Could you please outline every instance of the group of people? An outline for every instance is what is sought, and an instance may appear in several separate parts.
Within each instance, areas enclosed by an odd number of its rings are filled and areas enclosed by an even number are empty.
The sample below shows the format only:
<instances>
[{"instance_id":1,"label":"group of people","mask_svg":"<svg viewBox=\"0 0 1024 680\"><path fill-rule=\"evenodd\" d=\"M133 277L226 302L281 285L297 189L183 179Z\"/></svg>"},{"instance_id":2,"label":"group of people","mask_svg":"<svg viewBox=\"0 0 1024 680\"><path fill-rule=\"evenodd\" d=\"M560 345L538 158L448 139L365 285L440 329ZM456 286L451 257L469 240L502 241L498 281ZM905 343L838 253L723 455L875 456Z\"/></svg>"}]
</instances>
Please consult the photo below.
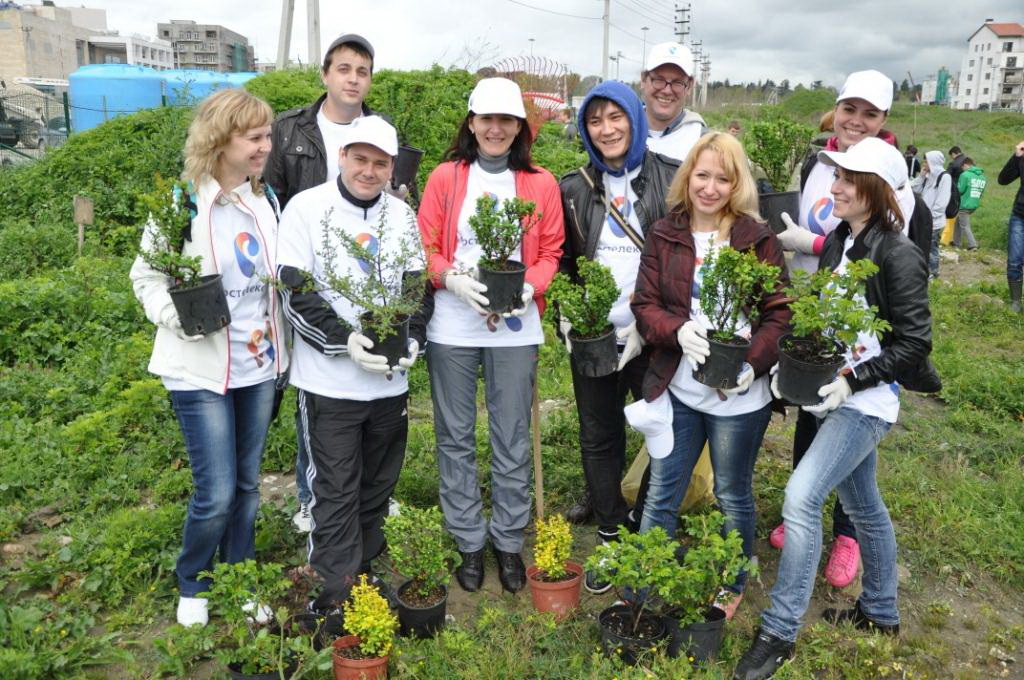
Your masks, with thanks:
<instances>
[{"instance_id":1,"label":"group of people","mask_svg":"<svg viewBox=\"0 0 1024 680\"><path fill-rule=\"evenodd\" d=\"M579 109L577 130L589 163L558 180L531 161L532 139L519 86L503 77L479 80L444 161L431 173L415 215L391 183L400 134L364 104L374 69L374 49L364 37L347 33L329 46L320 71L327 93L311 106L274 117L265 103L239 89L217 93L200 103L185 147L185 173L195 213L182 252L201 256L203 273L222 275L232 318L225 330L187 336L166 289L175 282L137 258L130 276L157 334L149 367L169 389L195 480L177 566L180 594L176 619L184 625L207 623L204 571L218 558L229 563L253 558L259 464L275 401L286 378L298 391L300 520L309 526L309 564L323 582L310 610L336 617L354 582L386 548L381 526L404 459L408 424L408 369L424 355L431 384L441 509L462 558L455 577L467 592L482 587L488 543L494 552L501 586L514 594L527 582L521 554L530 517L530 415L547 286L559 270L575 277L578 256L609 266L620 292L609 317L621 349L617 372L600 379L582 375L570 353L587 502L602 541L615 541L623 527L676 529L678 511L700 451L709 446L717 501L726 518L724 530L739 530L747 558L755 555L754 464L774 406L772 373L791 315L785 295L789 266L842 272L853 260L870 259L879 267L861 299L892 326L881 337L861 336L842 373L820 390L821 404L800 409L782 518L770 541L782 551L778 575L757 636L734 673L744 680L768 677L793 654L822 551L821 510L831 490L837 489L833 584L854 576L862 561L864 588L853 609L827 612L828 619L887 633L898 632L895 534L876 482L877 445L898 417L898 375L924 362L931 345L926 244L916 238L912 222L926 220L910 186L906 162L883 127L892 103L892 82L876 70L852 73L837 97L833 135L801 171L800 212L777 237L759 216L757 187L741 145L733 134L709 131L700 116L684 108L696 68L688 48L671 42L652 47L642 74L640 98L622 82L604 82L589 91ZM407 353L394 365L375 352L352 304L329 286L333 276L365 276L364 261L337 243L348 235L373 254L384 231L419 240L423 256L416 266L427 281L410 321ZM780 268L780 280L741 321L751 345L735 389L714 390L694 380L691 369L708 357L708 315L699 302L703 262L726 244ZM527 266L521 301L506 314L487 313L488 291L474 273L483 251L469 222L481 195L532 201L539 216L512 257ZM632 514L619 490L626 459L627 394L661 431L646 433L652 459ZM477 471L476 392L481 373L490 431L491 511L485 515ZM718 604L730 618L744 596L745 573L721 593ZM609 587L588 573L586 588L599 593ZM248 604L256 619L268 615L260 602Z\"/></svg>"}]
</instances>

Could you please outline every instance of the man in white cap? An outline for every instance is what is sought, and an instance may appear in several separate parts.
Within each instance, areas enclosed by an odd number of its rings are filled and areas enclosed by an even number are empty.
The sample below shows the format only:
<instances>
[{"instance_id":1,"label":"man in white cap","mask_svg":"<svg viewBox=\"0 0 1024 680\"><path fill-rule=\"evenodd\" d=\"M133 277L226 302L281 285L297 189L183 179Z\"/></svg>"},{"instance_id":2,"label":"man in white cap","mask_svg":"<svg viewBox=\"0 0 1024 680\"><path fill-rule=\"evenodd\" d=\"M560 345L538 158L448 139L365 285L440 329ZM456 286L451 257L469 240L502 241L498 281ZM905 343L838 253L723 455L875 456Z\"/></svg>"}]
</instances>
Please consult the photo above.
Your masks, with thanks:
<instances>
[{"instance_id":1,"label":"man in white cap","mask_svg":"<svg viewBox=\"0 0 1024 680\"><path fill-rule=\"evenodd\" d=\"M369 275L363 259L351 256L338 236L345 233L375 256L381 243L397 248L409 247L417 254L410 268L423 269L422 254L414 213L404 202L383 191L391 176L398 148L396 130L380 117L370 116L354 120L339 154L340 176L295 196L285 210L281 221L278 262L286 316L296 332L290 381L297 389L304 444L309 452L312 529L309 542L309 563L325 583L310 608L316 612L335 615L359 573L370 573L370 563L385 547L381 525L404 460L408 425L408 380L406 374L425 342L425 328L433 309L433 296L424 285L423 304L410 321L408 354L391 367L385 357L372 353L373 342L357 329L360 310L330 287L327 274L359 280ZM404 276L407 272L391 272L392 277Z\"/></svg>"},{"instance_id":2,"label":"man in white cap","mask_svg":"<svg viewBox=\"0 0 1024 680\"><path fill-rule=\"evenodd\" d=\"M641 89L648 125L647 147L651 150L682 162L696 142L709 129L700 115L684 108L692 90L696 68L693 55L687 47L679 43L667 42L654 45L648 54L645 71L641 74Z\"/></svg>"}]
</instances>

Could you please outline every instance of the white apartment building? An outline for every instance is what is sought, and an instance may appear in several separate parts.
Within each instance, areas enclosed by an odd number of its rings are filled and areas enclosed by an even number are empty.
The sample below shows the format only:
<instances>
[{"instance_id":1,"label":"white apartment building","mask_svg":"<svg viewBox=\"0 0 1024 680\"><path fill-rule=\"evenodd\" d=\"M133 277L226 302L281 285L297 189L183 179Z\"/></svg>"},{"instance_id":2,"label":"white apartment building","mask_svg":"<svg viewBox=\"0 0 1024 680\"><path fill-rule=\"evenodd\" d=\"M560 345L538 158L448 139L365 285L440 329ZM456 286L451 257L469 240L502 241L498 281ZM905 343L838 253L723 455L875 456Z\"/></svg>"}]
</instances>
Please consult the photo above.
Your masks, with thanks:
<instances>
[{"instance_id":1,"label":"white apartment building","mask_svg":"<svg viewBox=\"0 0 1024 680\"><path fill-rule=\"evenodd\" d=\"M1024 25L1017 23L995 22L989 19L969 37L967 51L962 63L956 95L952 99L952 107L959 109L998 109L1024 111Z\"/></svg>"},{"instance_id":2,"label":"white apartment building","mask_svg":"<svg viewBox=\"0 0 1024 680\"><path fill-rule=\"evenodd\" d=\"M117 63L150 67L156 70L168 70L174 68L173 46L169 41L133 34L129 36L120 36L116 31L105 34L89 36L89 63Z\"/></svg>"}]
</instances>

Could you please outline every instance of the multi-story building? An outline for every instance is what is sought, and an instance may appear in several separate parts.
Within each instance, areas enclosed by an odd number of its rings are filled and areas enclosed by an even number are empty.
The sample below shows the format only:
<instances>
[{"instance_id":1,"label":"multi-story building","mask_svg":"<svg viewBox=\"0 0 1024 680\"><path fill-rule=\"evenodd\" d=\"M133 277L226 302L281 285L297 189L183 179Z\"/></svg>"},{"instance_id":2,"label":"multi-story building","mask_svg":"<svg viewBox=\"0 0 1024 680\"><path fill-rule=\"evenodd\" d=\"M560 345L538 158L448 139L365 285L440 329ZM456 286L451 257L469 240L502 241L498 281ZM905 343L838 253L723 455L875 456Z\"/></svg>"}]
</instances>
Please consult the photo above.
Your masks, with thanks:
<instances>
[{"instance_id":1,"label":"multi-story building","mask_svg":"<svg viewBox=\"0 0 1024 680\"><path fill-rule=\"evenodd\" d=\"M157 38L173 43L175 68L209 70L221 72L255 71L255 61L254 48L250 46L247 38L220 25L200 24L191 20L172 20L168 23L158 23L157 28Z\"/></svg>"},{"instance_id":2,"label":"multi-story building","mask_svg":"<svg viewBox=\"0 0 1024 680\"><path fill-rule=\"evenodd\" d=\"M956 96L952 98L952 107L959 109L999 109L1024 111L1024 24L997 22L989 19L968 38L968 49L962 63Z\"/></svg>"},{"instance_id":3,"label":"multi-story building","mask_svg":"<svg viewBox=\"0 0 1024 680\"><path fill-rule=\"evenodd\" d=\"M105 10L89 10L82 7L75 11L55 6L51 0L44 0L42 5L17 5L7 2L0 11L0 56L0 79L11 80L17 77L25 77L64 80L81 65L88 63L88 39L97 29L106 29Z\"/></svg>"},{"instance_id":4,"label":"multi-story building","mask_svg":"<svg viewBox=\"0 0 1024 680\"><path fill-rule=\"evenodd\" d=\"M104 32L103 34L91 36L88 41L88 63L116 63L145 66L158 70L168 70L174 68L173 47L169 41L137 35L121 36L114 32Z\"/></svg>"}]
</instances>

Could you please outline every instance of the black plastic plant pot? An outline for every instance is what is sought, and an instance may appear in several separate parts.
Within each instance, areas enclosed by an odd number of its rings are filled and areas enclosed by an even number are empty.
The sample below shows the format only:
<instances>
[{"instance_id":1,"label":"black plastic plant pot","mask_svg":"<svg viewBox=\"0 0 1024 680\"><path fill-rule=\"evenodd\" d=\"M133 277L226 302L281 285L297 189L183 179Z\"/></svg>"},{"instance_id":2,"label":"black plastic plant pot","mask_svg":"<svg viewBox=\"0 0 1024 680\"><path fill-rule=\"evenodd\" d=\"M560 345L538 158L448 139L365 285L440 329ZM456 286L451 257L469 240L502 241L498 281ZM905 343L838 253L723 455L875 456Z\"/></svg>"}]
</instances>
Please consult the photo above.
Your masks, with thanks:
<instances>
[{"instance_id":1,"label":"black plastic plant pot","mask_svg":"<svg viewBox=\"0 0 1024 680\"><path fill-rule=\"evenodd\" d=\"M704 612L705 620L681 627L671 613L664 617L669 639L667 654L670 658L676 658L682 653L695 664L715 658L722 644L726 620L724 610L713 607Z\"/></svg>"},{"instance_id":2,"label":"black plastic plant pot","mask_svg":"<svg viewBox=\"0 0 1024 680\"><path fill-rule=\"evenodd\" d=\"M398 154L396 158L392 177L394 186L398 187L404 184L411 189L416 179L419 166L424 154L423 150L404 145L399 147Z\"/></svg>"},{"instance_id":3,"label":"black plastic plant pot","mask_svg":"<svg viewBox=\"0 0 1024 680\"><path fill-rule=\"evenodd\" d=\"M223 287L221 274L200 277L198 285L189 288L171 287L168 291L178 313L184 333L191 336L210 334L229 325L232 319Z\"/></svg>"},{"instance_id":4,"label":"black plastic plant pot","mask_svg":"<svg viewBox=\"0 0 1024 680\"><path fill-rule=\"evenodd\" d=\"M635 665L642 655L656 646L667 637L667 631L664 621L660 616L645 613L641 615L638 628L644 632L642 637L626 633L632 626L631 606L624 604L610 606L600 612L599 619L601 630L601 645L605 655L610 657L617 653L626 664Z\"/></svg>"},{"instance_id":5,"label":"black plastic plant pot","mask_svg":"<svg viewBox=\"0 0 1024 680\"><path fill-rule=\"evenodd\" d=\"M759 195L759 212L762 217L776 234L784 231L786 227L781 218L781 213L786 212L796 222L798 221L799 205L799 193L795 191L764 193Z\"/></svg>"},{"instance_id":6,"label":"black plastic plant pot","mask_svg":"<svg viewBox=\"0 0 1024 680\"><path fill-rule=\"evenodd\" d=\"M488 311L496 313L507 313L522 305L521 299L526 268L520 261L506 260L507 269L501 270L494 270L479 266L478 279L487 286L487 291L483 294L489 299Z\"/></svg>"},{"instance_id":7,"label":"black plastic plant pot","mask_svg":"<svg viewBox=\"0 0 1024 680\"><path fill-rule=\"evenodd\" d=\"M712 339L710 330L708 340L710 347L710 353L705 362L692 371L694 379L710 388L729 389L736 387L737 383L737 378L750 346L750 342L737 336L733 336L732 342L724 342Z\"/></svg>"},{"instance_id":8,"label":"black plastic plant pot","mask_svg":"<svg viewBox=\"0 0 1024 680\"><path fill-rule=\"evenodd\" d=\"M445 622L448 590L444 588L444 597L435 604L424 607L419 607L408 604L404 598L404 594L412 582L407 580L397 590L398 614L401 636L422 639L433 638L443 629Z\"/></svg>"},{"instance_id":9,"label":"black plastic plant pot","mask_svg":"<svg viewBox=\"0 0 1024 680\"><path fill-rule=\"evenodd\" d=\"M609 327L606 333L596 338L586 339L577 337L574 330L569 331L572 350L571 355L575 370L582 376L596 378L610 375L616 371L618 363L618 348L614 327Z\"/></svg>"},{"instance_id":10,"label":"black plastic plant pot","mask_svg":"<svg viewBox=\"0 0 1024 680\"><path fill-rule=\"evenodd\" d=\"M237 664L232 663L227 666L228 673L231 678L238 680L279 680L282 676L277 670L263 673L250 674L241 672ZM297 668L297 663L293 661L283 668L284 673L283 677L290 678Z\"/></svg>"},{"instance_id":11,"label":"black plastic plant pot","mask_svg":"<svg viewBox=\"0 0 1024 680\"><path fill-rule=\"evenodd\" d=\"M368 351L373 354L385 356L388 360L388 366L398 366L398 360L408 356L408 338L409 320L408 316L402 316L391 325L392 333L382 340L378 338L378 333L370 328L373 318L372 313L368 312L360 316L364 335L370 339L375 344Z\"/></svg>"},{"instance_id":12,"label":"black plastic plant pot","mask_svg":"<svg viewBox=\"0 0 1024 680\"><path fill-rule=\"evenodd\" d=\"M844 356L840 353L830 362L810 362L792 356L788 347L798 348L802 345L806 346L807 342L788 334L779 339L779 358L778 389L784 400L796 405L812 405L820 403L823 399L817 392L822 386L832 381L845 362Z\"/></svg>"}]
</instances>

